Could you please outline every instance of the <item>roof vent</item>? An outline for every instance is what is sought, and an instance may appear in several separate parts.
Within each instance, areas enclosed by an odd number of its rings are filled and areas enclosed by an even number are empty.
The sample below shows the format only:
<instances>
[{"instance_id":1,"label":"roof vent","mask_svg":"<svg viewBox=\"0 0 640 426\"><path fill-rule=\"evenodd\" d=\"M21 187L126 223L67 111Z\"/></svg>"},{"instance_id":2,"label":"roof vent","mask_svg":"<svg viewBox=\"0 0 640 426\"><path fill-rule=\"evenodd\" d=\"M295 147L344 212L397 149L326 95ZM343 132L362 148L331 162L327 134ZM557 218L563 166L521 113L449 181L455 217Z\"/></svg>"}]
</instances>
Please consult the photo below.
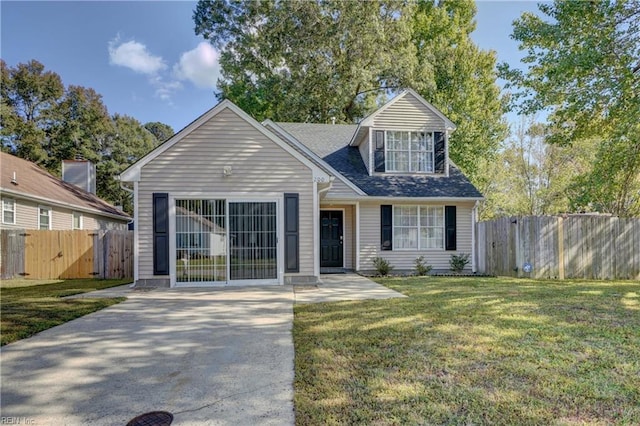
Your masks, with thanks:
<instances>
[{"instance_id":1,"label":"roof vent","mask_svg":"<svg viewBox=\"0 0 640 426\"><path fill-rule=\"evenodd\" d=\"M15 185L18 185L17 178L17 176L16 171L14 171L12 176L11 183Z\"/></svg>"}]
</instances>

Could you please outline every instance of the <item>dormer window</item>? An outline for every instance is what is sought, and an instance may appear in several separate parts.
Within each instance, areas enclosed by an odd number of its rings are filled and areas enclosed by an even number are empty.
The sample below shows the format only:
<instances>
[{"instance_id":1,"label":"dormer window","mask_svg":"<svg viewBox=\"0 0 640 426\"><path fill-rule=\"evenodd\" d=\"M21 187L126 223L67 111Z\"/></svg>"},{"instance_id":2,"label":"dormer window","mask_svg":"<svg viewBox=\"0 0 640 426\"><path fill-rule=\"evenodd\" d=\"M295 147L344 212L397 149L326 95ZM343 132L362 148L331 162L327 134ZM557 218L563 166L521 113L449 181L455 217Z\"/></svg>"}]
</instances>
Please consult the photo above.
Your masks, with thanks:
<instances>
[{"instance_id":1,"label":"dormer window","mask_svg":"<svg viewBox=\"0 0 640 426\"><path fill-rule=\"evenodd\" d=\"M385 154L386 172L425 172L432 173L434 170L434 151L433 134L429 132L401 131L386 131L386 152Z\"/></svg>"},{"instance_id":2,"label":"dormer window","mask_svg":"<svg viewBox=\"0 0 640 426\"><path fill-rule=\"evenodd\" d=\"M385 173L436 173L445 174L445 158L446 154L445 141L445 133L441 132L386 130L375 130L373 148L374 171Z\"/></svg>"}]
</instances>

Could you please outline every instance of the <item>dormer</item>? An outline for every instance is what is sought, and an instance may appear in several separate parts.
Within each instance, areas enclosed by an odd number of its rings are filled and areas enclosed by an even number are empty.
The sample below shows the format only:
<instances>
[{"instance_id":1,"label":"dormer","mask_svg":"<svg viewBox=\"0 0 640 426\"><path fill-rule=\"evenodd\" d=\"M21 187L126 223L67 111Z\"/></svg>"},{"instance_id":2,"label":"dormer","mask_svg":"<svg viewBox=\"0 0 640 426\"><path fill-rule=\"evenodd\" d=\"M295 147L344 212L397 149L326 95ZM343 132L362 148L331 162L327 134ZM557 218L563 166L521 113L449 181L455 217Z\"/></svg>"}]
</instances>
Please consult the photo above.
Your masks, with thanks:
<instances>
[{"instance_id":1,"label":"dormer","mask_svg":"<svg viewBox=\"0 0 640 426\"><path fill-rule=\"evenodd\" d=\"M448 176L448 136L457 127L436 108L410 88L400 94L361 121L349 145L358 148L370 176L380 174L421 175Z\"/></svg>"}]
</instances>

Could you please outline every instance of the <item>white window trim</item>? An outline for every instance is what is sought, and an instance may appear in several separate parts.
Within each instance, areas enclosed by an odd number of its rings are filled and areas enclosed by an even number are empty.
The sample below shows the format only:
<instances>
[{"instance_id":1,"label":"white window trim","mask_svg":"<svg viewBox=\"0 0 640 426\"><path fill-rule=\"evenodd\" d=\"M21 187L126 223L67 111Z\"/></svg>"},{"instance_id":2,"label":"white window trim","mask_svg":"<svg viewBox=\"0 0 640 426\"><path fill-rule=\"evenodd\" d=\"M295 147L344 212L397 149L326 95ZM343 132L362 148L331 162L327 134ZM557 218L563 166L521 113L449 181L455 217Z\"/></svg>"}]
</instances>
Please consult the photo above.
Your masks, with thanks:
<instances>
[{"instance_id":1,"label":"white window trim","mask_svg":"<svg viewBox=\"0 0 640 426\"><path fill-rule=\"evenodd\" d=\"M52 228L52 211L51 207L47 206L39 205L38 208L38 229L42 231L41 224L41 210L43 209L48 211L48 215L49 221L47 230L51 230Z\"/></svg>"},{"instance_id":2,"label":"white window trim","mask_svg":"<svg viewBox=\"0 0 640 426\"><path fill-rule=\"evenodd\" d=\"M75 211L73 211L72 214L72 230L82 230L84 226L83 222L83 218L84 216L81 212ZM79 215L79 227L76 228L75 225L75 215Z\"/></svg>"},{"instance_id":3,"label":"white window trim","mask_svg":"<svg viewBox=\"0 0 640 426\"><path fill-rule=\"evenodd\" d=\"M416 205L401 204L397 205L393 205L392 218L392 228L393 236L392 251L445 251L446 247L445 216L445 210L444 206ZM417 229L417 248L396 248L395 242L396 228L395 218L396 216L395 212L396 208L401 208L404 207L417 207L417 226L414 228ZM442 230L443 228L442 237L442 248L421 248L421 235L420 231L422 227L420 224L421 208L440 208L442 216Z\"/></svg>"},{"instance_id":4,"label":"white window trim","mask_svg":"<svg viewBox=\"0 0 640 426\"><path fill-rule=\"evenodd\" d=\"M435 174L435 137L433 131L423 130L384 129L385 135L384 133L385 169L385 173L398 173ZM401 132L409 134L409 170L407 171L389 169L389 142L388 133L390 132ZM431 160L432 170L428 171L421 171L411 170L412 161L411 140L411 133L426 133L431 140L431 151L427 150L426 153L431 155ZM397 151L396 149L391 151ZM373 141L374 145L375 141Z\"/></svg>"},{"instance_id":5,"label":"white window trim","mask_svg":"<svg viewBox=\"0 0 640 426\"><path fill-rule=\"evenodd\" d=\"M15 225L16 223L16 200L12 198L3 198L2 201L2 223L5 224ZM5 211L12 211L13 215L13 221L11 222L5 221ZM12 210L5 210L5 202L11 202L12 206Z\"/></svg>"}]
</instances>

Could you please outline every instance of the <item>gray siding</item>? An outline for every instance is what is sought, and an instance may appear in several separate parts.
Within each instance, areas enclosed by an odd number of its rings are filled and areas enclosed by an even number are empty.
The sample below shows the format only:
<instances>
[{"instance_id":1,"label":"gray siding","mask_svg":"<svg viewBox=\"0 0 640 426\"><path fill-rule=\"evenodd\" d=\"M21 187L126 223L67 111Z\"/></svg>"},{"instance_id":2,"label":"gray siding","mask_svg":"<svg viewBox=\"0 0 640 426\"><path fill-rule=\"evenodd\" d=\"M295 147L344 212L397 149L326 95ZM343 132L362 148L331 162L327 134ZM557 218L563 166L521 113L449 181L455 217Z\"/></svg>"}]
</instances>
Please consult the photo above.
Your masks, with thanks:
<instances>
[{"instance_id":1,"label":"gray siding","mask_svg":"<svg viewBox=\"0 0 640 426\"><path fill-rule=\"evenodd\" d=\"M457 251L438 250L408 251L404 250L400 251L393 250L389 251L380 251L380 204L394 204L386 201L385 203L360 203L360 219L361 239L360 250L361 254L360 263L361 270L365 271L374 270L372 262L375 257L382 257L390 261L391 265L397 270L414 270L414 262L417 257L423 255L427 264L432 265L435 270L449 270L449 261L452 254L472 253L472 202L450 203L394 203L398 205L456 205L457 233ZM471 270L471 263L466 268Z\"/></svg>"},{"instance_id":2,"label":"gray siding","mask_svg":"<svg viewBox=\"0 0 640 426\"><path fill-rule=\"evenodd\" d=\"M241 193L249 195L278 194L281 200L284 192L299 193L300 211L300 275L313 275L313 215L303 213L313 211L313 187L311 170L232 111L226 108L142 168L138 194L139 278L144 279L158 278L153 276L152 231L152 192L167 192L174 196L188 192L192 193L237 195ZM223 166L232 166L232 176L223 177Z\"/></svg>"},{"instance_id":3,"label":"gray siding","mask_svg":"<svg viewBox=\"0 0 640 426\"><path fill-rule=\"evenodd\" d=\"M0 223L0 227L5 228L38 229L38 210L39 206L49 207L51 210L51 230L73 230L72 214L74 210L61 207L42 202L6 196L6 197L16 200L15 225ZM83 216L83 229L87 230L102 229L116 229L127 230L127 221L117 221L102 217L98 215L81 212Z\"/></svg>"},{"instance_id":4,"label":"gray siding","mask_svg":"<svg viewBox=\"0 0 640 426\"><path fill-rule=\"evenodd\" d=\"M445 130L445 121L424 105L415 97L411 94L408 94L374 117L373 127L381 129L416 130L421 130L426 128L428 130Z\"/></svg>"},{"instance_id":5,"label":"gray siding","mask_svg":"<svg viewBox=\"0 0 640 426\"><path fill-rule=\"evenodd\" d=\"M370 157L370 144L369 137L367 134L359 144L358 147L362 158L366 168L369 174L371 174Z\"/></svg>"},{"instance_id":6,"label":"gray siding","mask_svg":"<svg viewBox=\"0 0 640 426\"><path fill-rule=\"evenodd\" d=\"M341 199L353 197L359 195L355 191L346 184L339 179L337 177L332 184L331 188L325 195L325 199L330 199L334 198L337 199Z\"/></svg>"}]
</instances>

